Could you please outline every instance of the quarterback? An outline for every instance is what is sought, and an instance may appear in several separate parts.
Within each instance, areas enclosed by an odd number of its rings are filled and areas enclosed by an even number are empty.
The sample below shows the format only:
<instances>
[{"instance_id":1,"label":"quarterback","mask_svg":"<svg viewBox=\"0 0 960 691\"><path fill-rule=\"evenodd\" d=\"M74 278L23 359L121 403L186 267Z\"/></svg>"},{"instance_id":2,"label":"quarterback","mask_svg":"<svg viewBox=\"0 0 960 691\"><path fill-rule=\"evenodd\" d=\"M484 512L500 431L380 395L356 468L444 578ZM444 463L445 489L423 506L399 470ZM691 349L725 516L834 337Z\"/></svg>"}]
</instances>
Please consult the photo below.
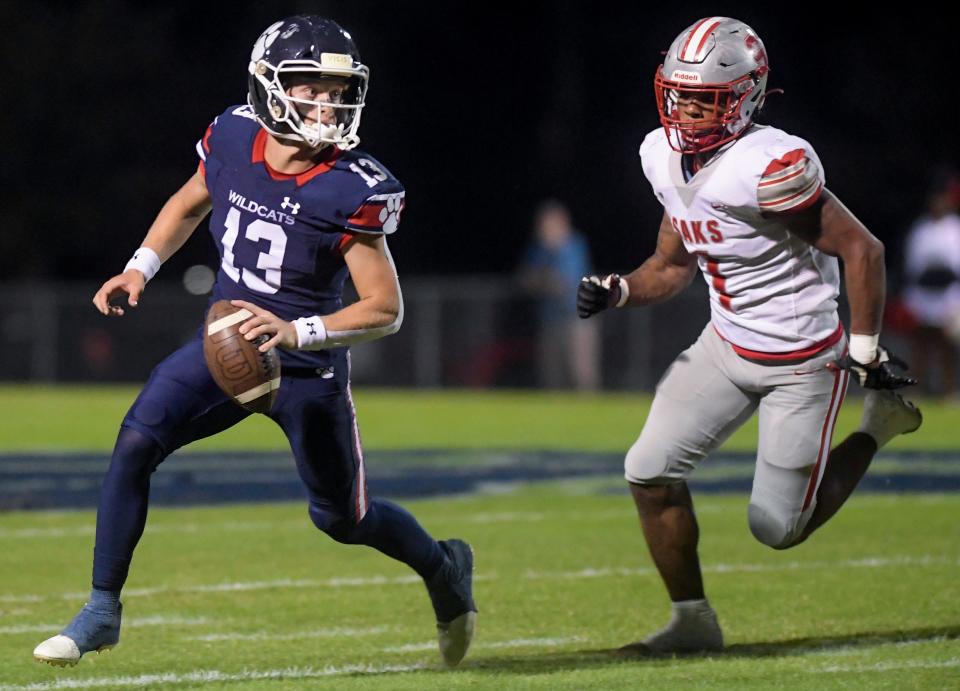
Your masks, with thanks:
<instances>
[{"instance_id":1,"label":"quarterback","mask_svg":"<svg viewBox=\"0 0 960 691\"><path fill-rule=\"evenodd\" d=\"M755 472L748 510L749 527L756 540L777 550L796 546L835 514L857 485L878 449L896 435L917 430L922 420L919 410L891 390L914 382L893 368L905 366L878 344L885 293L884 247L825 186L824 168L812 146L802 138L753 122L764 101L770 65L763 43L748 25L727 17L707 17L679 33L655 74L654 85L661 126L646 136L640 150L643 171L664 209L654 254L629 275L587 276L578 287L578 311L583 319L608 308L649 305L667 300L687 287L699 269L709 288L711 319L696 342L676 358L657 386L655 398L642 432L625 457L625 471L650 553L673 603L668 625L624 650L644 653L722 650L723 638L716 614L706 599L697 550L698 527L685 478L756 411L760 428ZM860 428L831 450L832 431L851 375L867 390ZM840 277L838 258L843 261L851 318L848 337L837 314Z\"/></svg>"},{"instance_id":2,"label":"quarterback","mask_svg":"<svg viewBox=\"0 0 960 691\"><path fill-rule=\"evenodd\" d=\"M441 655L452 666L465 656L474 630L476 609L472 595L473 553L463 540L436 541L401 506L368 496L364 459L351 392L349 346L396 332L403 315L401 292L385 236L396 231L404 201L404 189L381 163L355 148L369 74L350 35L334 22L317 16L295 16L272 24L256 41L248 65L248 104L231 106L215 119L197 143L199 170L167 201L124 271L106 282L92 300L103 315L122 315L125 309L111 301L126 294L129 307L137 305L146 283L210 213L209 228L222 260L211 301L227 299L254 314L239 329L250 340L268 336L260 350L279 347L283 379L269 416L284 430L309 497L308 514L317 528L341 543L367 545L408 565L424 579L435 612ZM146 520L151 475L171 451L229 428L250 414L218 388L206 367L200 335L158 365L122 423L102 489L98 513L90 599L64 630L35 647L34 658L57 665L75 665L84 653L112 647L119 641L121 618L120 594ZM344 307L341 290L349 274L360 300Z\"/></svg>"}]
</instances>

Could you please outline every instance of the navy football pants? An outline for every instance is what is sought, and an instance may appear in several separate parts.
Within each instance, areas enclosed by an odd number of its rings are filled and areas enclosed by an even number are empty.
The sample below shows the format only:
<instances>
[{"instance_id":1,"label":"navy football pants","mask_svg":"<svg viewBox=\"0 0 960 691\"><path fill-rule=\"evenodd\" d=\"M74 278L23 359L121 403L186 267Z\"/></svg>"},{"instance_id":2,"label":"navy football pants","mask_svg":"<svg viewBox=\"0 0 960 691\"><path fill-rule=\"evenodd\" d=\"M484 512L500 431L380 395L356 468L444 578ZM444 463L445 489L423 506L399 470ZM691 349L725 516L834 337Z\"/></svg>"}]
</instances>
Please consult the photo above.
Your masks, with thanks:
<instances>
[{"instance_id":1,"label":"navy football pants","mask_svg":"<svg viewBox=\"0 0 960 691\"><path fill-rule=\"evenodd\" d=\"M408 512L384 500L368 499L363 456L349 382L349 358L344 354L334 359L333 377L325 380L312 369L286 369L270 417L283 429L291 445L299 474L309 493L309 514L316 526L340 542L369 545L405 563L427 579L437 571L444 560L441 549ZM144 529L148 504L150 476L169 454L188 443L223 431L251 415L223 393L212 379L203 358L202 341L198 338L169 356L156 367L123 422L102 489L98 512L93 581L94 588L119 591L125 581L134 549Z\"/></svg>"}]
</instances>

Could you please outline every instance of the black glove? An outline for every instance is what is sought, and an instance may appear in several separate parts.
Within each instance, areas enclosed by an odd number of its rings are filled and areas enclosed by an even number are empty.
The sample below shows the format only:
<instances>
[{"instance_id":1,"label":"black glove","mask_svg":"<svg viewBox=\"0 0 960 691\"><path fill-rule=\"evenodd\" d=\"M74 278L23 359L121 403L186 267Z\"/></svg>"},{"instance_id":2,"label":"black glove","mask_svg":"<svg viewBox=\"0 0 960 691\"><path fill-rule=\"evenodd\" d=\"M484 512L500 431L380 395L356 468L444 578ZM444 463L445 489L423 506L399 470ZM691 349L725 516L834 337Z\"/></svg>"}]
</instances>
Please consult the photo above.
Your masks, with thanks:
<instances>
[{"instance_id":1,"label":"black glove","mask_svg":"<svg viewBox=\"0 0 960 691\"><path fill-rule=\"evenodd\" d=\"M611 274L604 277L594 275L583 277L579 285L577 293L577 309L579 317L584 319L618 304L621 298L620 278L619 274Z\"/></svg>"},{"instance_id":2,"label":"black glove","mask_svg":"<svg viewBox=\"0 0 960 691\"><path fill-rule=\"evenodd\" d=\"M848 370L863 388L876 389L896 389L916 384L917 380L911 377L905 376L895 371L894 367L904 371L908 369L907 363L883 347L878 345L877 352L879 364L873 368L856 361L848 354L832 365L831 369L841 369Z\"/></svg>"}]
</instances>

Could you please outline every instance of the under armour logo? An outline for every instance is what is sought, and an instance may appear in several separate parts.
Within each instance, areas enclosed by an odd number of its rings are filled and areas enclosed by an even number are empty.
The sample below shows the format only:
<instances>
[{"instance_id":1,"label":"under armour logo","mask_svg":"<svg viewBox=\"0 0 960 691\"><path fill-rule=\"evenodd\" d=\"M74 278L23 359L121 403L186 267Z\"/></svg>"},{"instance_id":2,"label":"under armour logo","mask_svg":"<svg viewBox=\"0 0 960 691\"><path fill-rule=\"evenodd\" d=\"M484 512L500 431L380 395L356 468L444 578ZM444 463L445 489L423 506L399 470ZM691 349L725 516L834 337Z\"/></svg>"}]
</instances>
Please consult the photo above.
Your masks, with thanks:
<instances>
[{"instance_id":1,"label":"under armour logo","mask_svg":"<svg viewBox=\"0 0 960 691\"><path fill-rule=\"evenodd\" d=\"M306 324L309 328L309 335L316 335L317 333L314 327L315 326L313 322L307 322Z\"/></svg>"},{"instance_id":2,"label":"under armour logo","mask_svg":"<svg viewBox=\"0 0 960 691\"><path fill-rule=\"evenodd\" d=\"M283 201L280 206L285 209L290 209L290 214L296 215L298 212L301 205L299 202L295 203L290 201L290 196L285 196Z\"/></svg>"}]
</instances>

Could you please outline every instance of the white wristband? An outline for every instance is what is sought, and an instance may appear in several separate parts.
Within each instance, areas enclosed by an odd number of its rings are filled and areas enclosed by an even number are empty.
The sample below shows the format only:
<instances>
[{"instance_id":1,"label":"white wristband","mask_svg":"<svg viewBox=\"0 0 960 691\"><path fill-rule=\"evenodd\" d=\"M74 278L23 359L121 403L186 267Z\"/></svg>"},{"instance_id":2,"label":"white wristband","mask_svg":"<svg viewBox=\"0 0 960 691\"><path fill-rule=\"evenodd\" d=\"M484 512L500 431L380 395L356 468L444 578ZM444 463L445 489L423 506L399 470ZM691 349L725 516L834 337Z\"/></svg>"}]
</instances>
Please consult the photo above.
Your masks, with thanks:
<instances>
[{"instance_id":1,"label":"white wristband","mask_svg":"<svg viewBox=\"0 0 960 691\"><path fill-rule=\"evenodd\" d=\"M162 264L161 260L154 250L147 247L140 247L126 265L123 272L125 272L131 269L139 270L145 277L145 282L149 282L159 270Z\"/></svg>"},{"instance_id":2,"label":"white wristband","mask_svg":"<svg viewBox=\"0 0 960 691\"><path fill-rule=\"evenodd\" d=\"M298 349L305 350L318 350L322 349L327 339L327 332L322 319L318 314L312 316L299 318L293 321L298 337Z\"/></svg>"},{"instance_id":3,"label":"white wristband","mask_svg":"<svg viewBox=\"0 0 960 691\"><path fill-rule=\"evenodd\" d=\"M629 297L629 286L624 278L615 274L609 274L599 283L608 290L612 289L613 278L617 277L620 291L620 296L615 306L619 308L625 305Z\"/></svg>"},{"instance_id":4,"label":"white wristband","mask_svg":"<svg viewBox=\"0 0 960 691\"><path fill-rule=\"evenodd\" d=\"M849 341L849 354L852 359L861 364L871 364L876 358L879 338L879 334L865 335L867 334L851 334Z\"/></svg>"},{"instance_id":5,"label":"white wristband","mask_svg":"<svg viewBox=\"0 0 960 691\"><path fill-rule=\"evenodd\" d=\"M619 308L624 306L627 302L629 298L630 292L628 284L624 277L619 277L620 294L620 298L615 306Z\"/></svg>"}]
</instances>

